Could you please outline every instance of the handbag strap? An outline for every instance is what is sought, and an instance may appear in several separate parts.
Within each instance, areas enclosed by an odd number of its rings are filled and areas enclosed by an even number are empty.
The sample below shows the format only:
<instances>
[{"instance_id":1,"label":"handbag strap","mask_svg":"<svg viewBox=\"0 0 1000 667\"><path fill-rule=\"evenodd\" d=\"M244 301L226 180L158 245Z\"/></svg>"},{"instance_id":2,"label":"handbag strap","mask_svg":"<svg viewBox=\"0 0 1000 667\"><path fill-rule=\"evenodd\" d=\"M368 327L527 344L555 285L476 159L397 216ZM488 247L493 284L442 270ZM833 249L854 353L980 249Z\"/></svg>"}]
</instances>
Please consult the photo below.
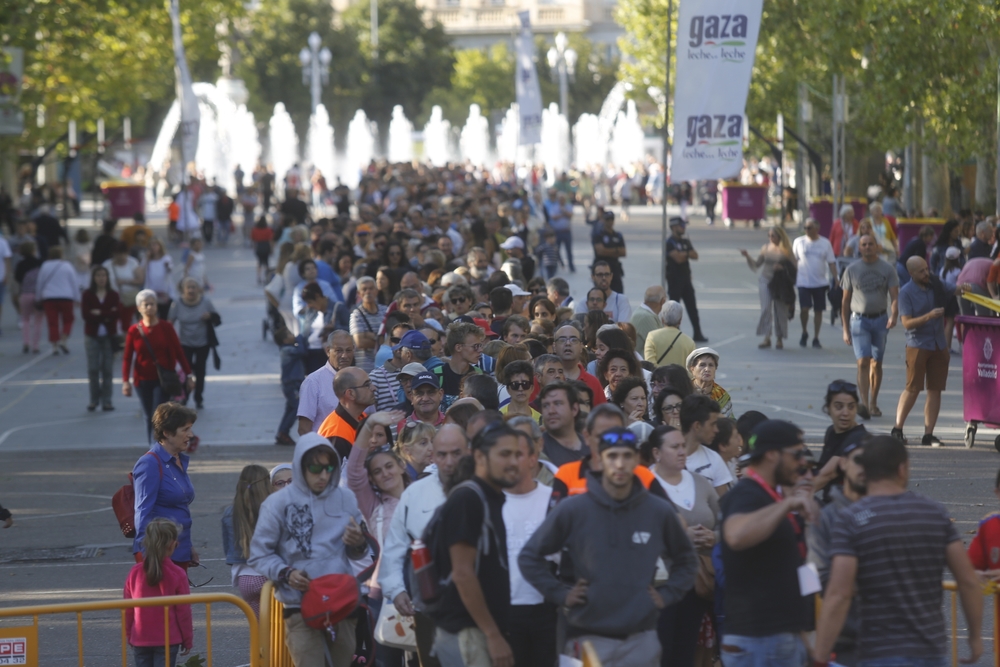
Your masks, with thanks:
<instances>
[{"instance_id":1,"label":"handbag strap","mask_svg":"<svg viewBox=\"0 0 1000 667\"><path fill-rule=\"evenodd\" d=\"M156 367L162 370L170 370L159 364L155 352L148 339L143 327L143 324L140 320L137 324L138 330L144 341L146 347L153 360Z\"/></svg>"},{"instance_id":2,"label":"handbag strap","mask_svg":"<svg viewBox=\"0 0 1000 667\"><path fill-rule=\"evenodd\" d=\"M656 364L658 367L660 363L670 351L678 339L682 332L678 330L678 333L668 347L660 356L657 360Z\"/></svg>"}]
</instances>

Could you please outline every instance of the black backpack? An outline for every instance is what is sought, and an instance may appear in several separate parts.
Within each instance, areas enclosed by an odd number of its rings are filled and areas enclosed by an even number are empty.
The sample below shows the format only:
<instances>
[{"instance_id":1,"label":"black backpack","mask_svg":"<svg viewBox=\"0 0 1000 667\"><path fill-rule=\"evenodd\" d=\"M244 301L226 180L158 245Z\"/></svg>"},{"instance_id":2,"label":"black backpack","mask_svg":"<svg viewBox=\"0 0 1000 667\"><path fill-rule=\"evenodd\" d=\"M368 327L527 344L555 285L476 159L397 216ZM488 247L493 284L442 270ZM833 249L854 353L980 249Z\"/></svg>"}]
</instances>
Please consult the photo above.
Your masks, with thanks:
<instances>
[{"instance_id":1,"label":"black backpack","mask_svg":"<svg viewBox=\"0 0 1000 667\"><path fill-rule=\"evenodd\" d=\"M446 548L442 540L442 505L436 509L434 514L425 528L422 539L431 557L430 563L413 574L420 597L424 605L424 611L433 618L434 612L441 608L445 591L454 585L451 571L441 572L437 564ZM496 542L496 531L492 522L486 496L479 484L473 480L467 480L452 489L451 494L462 488L472 489L482 502L484 517L481 535L477 544L477 551L475 567L477 574L481 555L488 555L491 548L491 536ZM506 552L498 554L504 568L507 569Z\"/></svg>"}]
</instances>

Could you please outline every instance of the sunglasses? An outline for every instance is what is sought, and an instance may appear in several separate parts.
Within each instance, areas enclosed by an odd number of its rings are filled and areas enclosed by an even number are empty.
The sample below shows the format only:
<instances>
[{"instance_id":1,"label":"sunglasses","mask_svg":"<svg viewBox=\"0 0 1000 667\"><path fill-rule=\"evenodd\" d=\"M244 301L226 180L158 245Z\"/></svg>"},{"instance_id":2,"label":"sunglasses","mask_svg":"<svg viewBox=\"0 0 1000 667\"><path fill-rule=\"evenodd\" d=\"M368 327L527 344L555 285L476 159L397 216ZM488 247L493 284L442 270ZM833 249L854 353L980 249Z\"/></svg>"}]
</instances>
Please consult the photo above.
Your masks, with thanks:
<instances>
[{"instance_id":1,"label":"sunglasses","mask_svg":"<svg viewBox=\"0 0 1000 667\"><path fill-rule=\"evenodd\" d=\"M197 584L191 581L190 576L188 578L189 584L191 588L199 588L205 586L210 583L214 580L214 576L210 577L207 581ZM188 571L189 576L192 568L199 568L208 569L204 564L199 563L196 565L190 565Z\"/></svg>"},{"instance_id":2,"label":"sunglasses","mask_svg":"<svg viewBox=\"0 0 1000 667\"><path fill-rule=\"evenodd\" d=\"M632 431L623 431L621 432L608 432L601 435L599 441L604 444L610 446L624 445L634 447L637 442L637 437Z\"/></svg>"},{"instance_id":3,"label":"sunglasses","mask_svg":"<svg viewBox=\"0 0 1000 667\"><path fill-rule=\"evenodd\" d=\"M393 449L391 445L386 444L378 447L370 451L367 455L365 459L365 463L366 467L377 455L391 453Z\"/></svg>"},{"instance_id":4,"label":"sunglasses","mask_svg":"<svg viewBox=\"0 0 1000 667\"><path fill-rule=\"evenodd\" d=\"M855 384L842 380L837 380L828 385L828 392L835 393L844 393L857 394L857 387Z\"/></svg>"},{"instance_id":5,"label":"sunglasses","mask_svg":"<svg viewBox=\"0 0 1000 667\"><path fill-rule=\"evenodd\" d=\"M313 464L306 467L307 471L312 474L321 474L322 472L326 472L332 474L337 467L333 465L323 465Z\"/></svg>"},{"instance_id":6,"label":"sunglasses","mask_svg":"<svg viewBox=\"0 0 1000 667\"><path fill-rule=\"evenodd\" d=\"M451 298L451 302L456 304L460 303L464 303L468 301L468 298L463 296L456 296Z\"/></svg>"},{"instance_id":7,"label":"sunglasses","mask_svg":"<svg viewBox=\"0 0 1000 667\"><path fill-rule=\"evenodd\" d=\"M396 337L390 336L390 343L394 345L400 343L401 339L401 337Z\"/></svg>"},{"instance_id":8,"label":"sunglasses","mask_svg":"<svg viewBox=\"0 0 1000 667\"><path fill-rule=\"evenodd\" d=\"M523 391L528 389L532 387L533 383L530 381L524 380L526 381L515 381L507 383L507 387L513 390L518 391Z\"/></svg>"},{"instance_id":9,"label":"sunglasses","mask_svg":"<svg viewBox=\"0 0 1000 667\"><path fill-rule=\"evenodd\" d=\"M791 453L792 457L797 461L804 460L809 455L805 449L799 449Z\"/></svg>"}]
</instances>

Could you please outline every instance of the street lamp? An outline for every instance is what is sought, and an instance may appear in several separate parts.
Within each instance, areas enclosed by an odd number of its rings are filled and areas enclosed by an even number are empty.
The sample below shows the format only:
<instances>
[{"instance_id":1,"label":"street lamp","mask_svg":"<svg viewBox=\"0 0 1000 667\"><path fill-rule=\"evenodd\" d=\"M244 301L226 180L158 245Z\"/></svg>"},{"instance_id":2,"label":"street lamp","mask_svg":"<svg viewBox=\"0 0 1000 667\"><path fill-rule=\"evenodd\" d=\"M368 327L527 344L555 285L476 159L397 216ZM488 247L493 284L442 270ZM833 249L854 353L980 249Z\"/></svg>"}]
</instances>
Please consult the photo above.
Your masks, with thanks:
<instances>
[{"instance_id":1,"label":"street lamp","mask_svg":"<svg viewBox=\"0 0 1000 667\"><path fill-rule=\"evenodd\" d=\"M303 47L299 54L299 59L302 66L303 84L310 86L311 100L311 111L313 114L320 103L322 86L328 84L329 66L333 56L327 47L321 47L321 38L315 31L308 36L308 48Z\"/></svg>"},{"instance_id":2,"label":"street lamp","mask_svg":"<svg viewBox=\"0 0 1000 667\"><path fill-rule=\"evenodd\" d=\"M567 101L568 93L568 83L575 79L575 68L577 61L577 54L574 49L568 47L568 39L562 31L555 36L555 47L549 49L547 53L547 60L553 75L553 80L558 76L560 88L560 111L564 117L569 118Z\"/></svg>"}]
</instances>

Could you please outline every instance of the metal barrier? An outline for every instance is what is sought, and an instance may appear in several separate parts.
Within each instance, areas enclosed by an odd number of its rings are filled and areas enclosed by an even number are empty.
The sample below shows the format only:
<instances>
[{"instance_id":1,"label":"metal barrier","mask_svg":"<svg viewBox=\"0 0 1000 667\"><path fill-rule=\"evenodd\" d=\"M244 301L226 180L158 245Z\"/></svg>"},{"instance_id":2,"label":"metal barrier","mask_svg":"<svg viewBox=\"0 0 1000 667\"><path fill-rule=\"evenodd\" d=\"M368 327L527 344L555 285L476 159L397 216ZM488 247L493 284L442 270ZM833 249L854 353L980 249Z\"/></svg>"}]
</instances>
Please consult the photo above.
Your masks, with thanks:
<instances>
[{"instance_id":1,"label":"metal barrier","mask_svg":"<svg viewBox=\"0 0 1000 667\"><path fill-rule=\"evenodd\" d=\"M135 599L130 599L6 608L0 609L0 619L9 618L32 617L36 651L39 616L74 613L77 619L78 662L80 667L84 667L83 634L83 612L121 610L122 667L127 667L126 610L138 607L164 607L165 644L166 655L170 654L169 637L169 611L172 606L183 604L204 604L206 609L206 667L212 667L212 647L211 604L216 603L225 603L234 605L242 611L246 617L250 627L250 667L262 667L260 647L258 619L249 604L239 597L229 594L208 594L204 595L171 596ZM19 664L38 665L37 656L34 662L28 660Z\"/></svg>"},{"instance_id":2,"label":"metal barrier","mask_svg":"<svg viewBox=\"0 0 1000 667\"><path fill-rule=\"evenodd\" d=\"M952 667L957 667L959 663L958 636L958 594L956 582L943 582L943 590L950 592L951 658ZM993 603L994 625L993 650L993 667L1000 667L1000 592L995 583L990 582L983 585L983 592L984 596L992 597Z\"/></svg>"},{"instance_id":3,"label":"metal barrier","mask_svg":"<svg viewBox=\"0 0 1000 667\"><path fill-rule=\"evenodd\" d=\"M285 644L285 627L283 615L284 606L274 595L274 583L268 580L261 590L260 599L259 644L261 648L261 667L294 667L289 653Z\"/></svg>"}]
</instances>

